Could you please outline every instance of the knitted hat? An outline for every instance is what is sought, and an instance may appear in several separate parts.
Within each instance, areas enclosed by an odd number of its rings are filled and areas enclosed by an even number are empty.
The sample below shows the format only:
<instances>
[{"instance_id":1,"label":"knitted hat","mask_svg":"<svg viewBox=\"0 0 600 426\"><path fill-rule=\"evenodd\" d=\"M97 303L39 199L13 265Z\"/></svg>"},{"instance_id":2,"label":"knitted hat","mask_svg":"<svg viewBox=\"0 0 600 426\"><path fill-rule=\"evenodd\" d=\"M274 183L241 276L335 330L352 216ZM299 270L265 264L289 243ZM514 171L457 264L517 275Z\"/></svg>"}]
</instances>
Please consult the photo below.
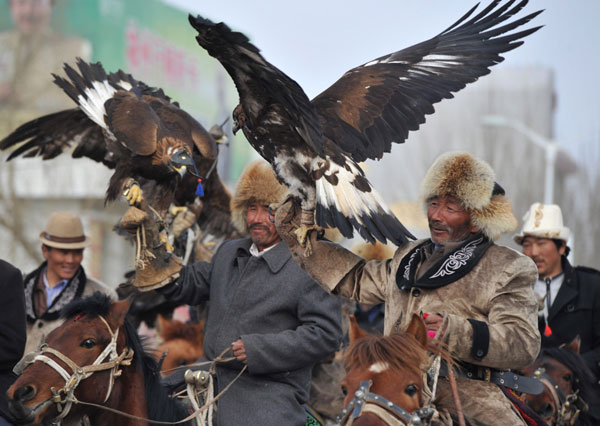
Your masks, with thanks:
<instances>
[{"instance_id":1,"label":"knitted hat","mask_svg":"<svg viewBox=\"0 0 600 426\"><path fill-rule=\"evenodd\" d=\"M535 202L529 209L523 217L524 224L520 233L514 237L515 242L521 246L523 239L527 236L531 236L541 238L558 239L567 241L569 237L569 229L563 225L563 219L561 210L559 206L554 204L550 204L546 205Z\"/></svg>"},{"instance_id":2,"label":"knitted hat","mask_svg":"<svg viewBox=\"0 0 600 426\"><path fill-rule=\"evenodd\" d=\"M279 183L270 165L266 161L259 160L248 164L242 172L238 181L234 195L231 201L232 223L242 234L247 234L246 214L249 203L255 201L265 206L279 203L283 201L288 192L287 187Z\"/></svg>"},{"instance_id":3,"label":"knitted hat","mask_svg":"<svg viewBox=\"0 0 600 426\"><path fill-rule=\"evenodd\" d=\"M90 239L84 235L82 222L79 216L70 212L55 212L50 217L45 229L39 236L40 241L47 246L62 249L82 249L91 244Z\"/></svg>"},{"instance_id":4,"label":"knitted hat","mask_svg":"<svg viewBox=\"0 0 600 426\"><path fill-rule=\"evenodd\" d=\"M464 152L449 152L438 157L428 171L422 183L421 190L421 197L426 209L428 200L437 196L452 196L460 200L464 207L469 211L472 223L491 240L497 239L501 234L514 231L519 224L513 213L510 201L505 197L503 188L495 182L495 175L489 164Z\"/></svg>"}]
</instances>

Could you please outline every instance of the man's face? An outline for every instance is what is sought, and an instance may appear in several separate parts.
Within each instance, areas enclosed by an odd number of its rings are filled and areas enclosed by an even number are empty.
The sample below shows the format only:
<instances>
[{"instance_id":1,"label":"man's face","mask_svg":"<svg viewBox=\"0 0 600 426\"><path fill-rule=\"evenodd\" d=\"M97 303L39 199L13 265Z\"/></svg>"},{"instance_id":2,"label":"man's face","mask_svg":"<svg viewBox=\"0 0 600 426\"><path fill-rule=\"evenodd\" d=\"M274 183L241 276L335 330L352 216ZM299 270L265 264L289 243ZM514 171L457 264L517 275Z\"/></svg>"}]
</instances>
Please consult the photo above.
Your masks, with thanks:
<instances>
[{"instance_id":1,"label":"man's face","mask_svg":"<svg viewBox=\"0 0 600 426\"><path fill-rule=\"evenodd\" d=\"M42 245L42 252L44 257L47 261L47 276L50 281L55 281L57 282L66 279L71 279L77 271L81 263L83 256L83 249L65 249L53 248L49 249Z\"/></svg>"},{"instance_id":2,"label":"man's face","mask_svg":"<svg viewBox=\"0 0 600 426\"><path fill-rule=\"evenodd\" d=\"M248 207L246 216L247 224L251 239L260 251L277 243L281 240L277 233L274 221L274 217L269 212L267 207L262 205L257 202L251 202Z\"/></svg>"},{"instance_id":3,"label":"man's face","mask_svg":"<svg viewBox=\"0 0 600 426\"><path fill-rule=\"evenodd\" d=\"M470 217L470 213L465 209L457 198L450 196L438 196L429 200L427 214L432 241L437 244L443 244L450 242L462 241L469 237L472 233L477 232L477 228L471 224Z\"/></svg>"},{"instance_id":4,"label":"man's face","mask_svg":"<svg viewBox=\"0 0 600 426\"><path fill-rule=\"evenodd\" d=\"M553 277L562 272L561 257L564 254L566 245L564 243L559 249L552 239L528 236L524 238L522 243L523 253L532 259L536 264L540 278Z\"/></svg>"},{"instance_id":5,"label":"man's face","mask_svg":"<svg viewBox=\"0 0 600 426\"><path fill-rule=\"evenodd\" d=\"M9 0L9 4L13 22L21 34L29 35L47 27L50 24L52 11L52 0Z\"/></svg>"}]
</instances>

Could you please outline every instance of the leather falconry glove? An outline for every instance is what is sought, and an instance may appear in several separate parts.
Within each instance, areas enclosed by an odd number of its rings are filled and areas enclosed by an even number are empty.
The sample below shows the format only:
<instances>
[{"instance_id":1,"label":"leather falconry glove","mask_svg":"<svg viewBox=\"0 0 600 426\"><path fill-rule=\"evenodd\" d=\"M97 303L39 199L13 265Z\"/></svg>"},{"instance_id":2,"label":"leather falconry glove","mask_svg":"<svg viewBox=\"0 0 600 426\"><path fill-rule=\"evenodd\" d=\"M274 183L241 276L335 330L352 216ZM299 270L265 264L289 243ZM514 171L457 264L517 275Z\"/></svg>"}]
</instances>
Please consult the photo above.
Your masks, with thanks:
<instances>
[{"instance_id":1,"label":"leather falconry glove","mask_svg":"<svg viewBox=\"0 0 600 426\"><path fill-rule=\"evenodd\" d=\"M135 279L133 285L141 291L147 291L162 287L172 282L179 277L179 272L181 268L181 259L168 251L166 242L160 229L160 223L154 218L154 214L149 214L139 208L132 206L125 213L120 222L121 228L134 235L136 246Z\"/></svg>"},{"instance_id":2,"label":"leather falconry glove","mask_svg":"<svg viewBox=\"0 0 600 426\"><path fill-rule=\"evenodd\" d=\"M329 291L333 291L341 279L358 264L365 260L350 251L334 243L320 239L319 232L310 232L308 238L310 238L311 249L310 254L298 241L296 230L301 227L303 216L306 220L306 214L289 198L280 205L276 212L275 219L275 224L279 235L287 245L294 259L304 271Z\"/></svg>"}]
</instances>

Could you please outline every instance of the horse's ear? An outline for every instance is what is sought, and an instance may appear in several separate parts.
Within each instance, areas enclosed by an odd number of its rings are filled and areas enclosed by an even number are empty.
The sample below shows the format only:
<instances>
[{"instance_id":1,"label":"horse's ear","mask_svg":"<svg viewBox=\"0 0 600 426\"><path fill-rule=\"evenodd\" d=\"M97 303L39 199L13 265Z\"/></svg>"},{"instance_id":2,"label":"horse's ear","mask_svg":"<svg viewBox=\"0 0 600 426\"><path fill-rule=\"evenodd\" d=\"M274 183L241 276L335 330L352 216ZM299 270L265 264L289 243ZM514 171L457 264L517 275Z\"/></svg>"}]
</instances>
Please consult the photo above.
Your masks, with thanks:
<instances>
[{"instance_id":1,"label":"horse's ear","mask_svg":"<svg viewBox=\"0 0 600 426\"><path fill-rule=\"evenodd\" d=\"M406 330L406 333L413 336L423 347L427 347L427 332L425 324L421 317L415 313L413 313L411 320Z\"/></svg>"},{"instance_id":2,"label":"horse's ear","mask_svg":"<svg viewBox=\"0 0 600 426\"><path fill-rule=\"evenodd\" d=\"M124 323L127 314L131 305L131 300L128 298L115 302L111 304L109 312L109 316L113 325L120 326Z\"/></svg>"},{"instance_id":3,"label":"horse's ear","mask_svg":"<svg viewBox=\"0 0 600 426\"><path fill-rule=\"evenodd\" d=\"M569 343L564 346L565 349L576 354L580 354L581 339L579 335L575 335L577 336Z\"/></svg>"},{"instance_id":4,"label":"horse's ear","mask_svg":"<svg viewBox=\"0 0 600 426\"><path fill-rule=\"evenodd\" d=\"M350 322L349 327L349 343L351 344L356 340L360 338L364 337L368 335L365 331L360 328L357 321L355 316L353 315L349 315Z\"/></svg>"}]
</instances>

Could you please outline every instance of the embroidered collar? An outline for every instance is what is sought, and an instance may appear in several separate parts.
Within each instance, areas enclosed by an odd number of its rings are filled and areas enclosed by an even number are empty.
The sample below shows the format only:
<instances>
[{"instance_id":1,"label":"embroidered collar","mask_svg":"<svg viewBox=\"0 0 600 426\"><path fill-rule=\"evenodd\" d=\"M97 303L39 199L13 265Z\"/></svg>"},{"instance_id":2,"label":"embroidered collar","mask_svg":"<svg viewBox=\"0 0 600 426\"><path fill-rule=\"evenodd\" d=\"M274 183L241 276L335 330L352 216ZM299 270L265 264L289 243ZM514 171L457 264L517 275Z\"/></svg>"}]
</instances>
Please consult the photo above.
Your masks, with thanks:
<instances>
[{"instance_id":1,"label":"embroidered collar","mask_svg":"<svg viewBox=\"0 0 600 426\"><path fill-rule=\"evenodd\" d=\"M493 243L480 233L466 240L452 251L448 253L425 272L417 282L415 279L416 273L419 265L425 260L425 252L431 249L434 243L430 240L426 241L415 247L411 251L405 255L401 261L396 274L396 282L399 289L407 291L414 287L433 289L444 286L456 281L466 275L476 265L487 250Z\"/></svg>"}]
</instances>

